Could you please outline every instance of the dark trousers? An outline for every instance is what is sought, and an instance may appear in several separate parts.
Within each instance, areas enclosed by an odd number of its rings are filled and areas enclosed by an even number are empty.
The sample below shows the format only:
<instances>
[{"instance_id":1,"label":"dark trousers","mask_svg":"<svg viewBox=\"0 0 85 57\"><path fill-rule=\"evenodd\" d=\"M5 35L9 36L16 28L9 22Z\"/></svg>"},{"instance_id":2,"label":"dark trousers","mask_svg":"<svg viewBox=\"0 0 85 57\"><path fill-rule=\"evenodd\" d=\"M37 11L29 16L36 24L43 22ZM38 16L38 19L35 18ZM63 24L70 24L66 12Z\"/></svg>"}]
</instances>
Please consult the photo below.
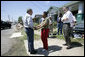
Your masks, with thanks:
<instances>
[{"instance_id":1,"label":"dark trousers","mask_svg":"<svg viewBox=\"0 0 85 57\"><path fill-rule=\"evenodd\" d=\"M70 34L70 23L66 23L68 24L63 24L63 31L66 44L69 46L71 45Z\"/></svg>"},{"instance_id":2,"label":"dark trousers","mask_svg":"<svg viewBox=\"0 0 85 57\"><path fill-rule=\"evenodd\" d=\"M62 34L62 30L63 24L62 22L58 23L57 24L58 30L57 34L59 35L59 31L60 33L61 34Z\"/></svg>"},{"instance_id":3,"label":"dark trousers","mask_svg":"<svg viewBox=\"0 0 85 57\"><path fill-rule=\"evenodd\" d=\"M74 38L73 31L73 27L70 27L70 37Z\"/></svg>"},{"instance_id":4,"label":"dark trousers","mask_svg":"<svg viewBox=\"0 0 85 57\"><path fill-rule=\"evenodd\" d=\"M43 43L43 48L47 50L48 50L48 40L47 40L49 32L49 29L42 29L41 32L41 39Z\"/></svg>"},{"instance_id":5,"label":"dark trousers","mask_svg":"<svg viewBox=\"0 0 85 57\"><path fill-rule=\"evenodd\" d=\"M30 28L26 28L25 27L27 36L28 44L28 48L29 52L32 52L34 49L34 30Z\"/></svg>"}]
</instances>

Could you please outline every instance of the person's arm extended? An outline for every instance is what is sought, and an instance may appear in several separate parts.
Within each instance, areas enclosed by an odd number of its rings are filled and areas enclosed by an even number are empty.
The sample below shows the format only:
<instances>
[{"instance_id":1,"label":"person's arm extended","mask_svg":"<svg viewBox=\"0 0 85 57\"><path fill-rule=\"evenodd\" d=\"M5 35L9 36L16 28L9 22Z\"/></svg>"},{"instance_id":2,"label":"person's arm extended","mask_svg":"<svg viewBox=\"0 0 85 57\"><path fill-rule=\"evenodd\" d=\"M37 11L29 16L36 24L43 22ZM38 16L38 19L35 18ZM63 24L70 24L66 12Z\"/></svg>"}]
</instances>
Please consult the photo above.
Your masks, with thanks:
<instances>
[{"instance_id":1,"label":"person's arm extended","mask_svg":"<svg viewBox=\"0 0 85 57\"><path fill-rule=\"evenodd\" d=\"M43 28L42 27L47 25L46 22L42 22L42 23L37 26L36 25L37 29Z\"/></svg>"},{"instance_id":2,"label":"person's arm extended","mask_svg":"<svg viewBox=\"0 0 85 57\"><path fill-rule=\"evenodd\" d=\"M61 21L65 21L69 19L68 18L65 18Z\"/></svg>"},{"instance_id":3,"label":"person's arm extended","mask_svg":"<svg viewBox=\"0 0 85 57\"><path fill-rule=\"evenodd\" d=\"M40 23L39 25L35 26L34 29L37 30L41 28L42 27Z\"/></svg>"},{"instance_id":4,"label":"person's arm extended","mask_svg":"<svg viewBox=\"0 0 85 57\"><path fill-rule=\"evenodd\" d=\"M67 18L66 18L64 15L61 19L62 23L63 22L67 20L69 19Z\"/></svg>"},{"instance_id":5,"label":"person's arm extended","mask_svg":"<svg viewBox=\"0 0 85 57\"><path fill-rule=\"evenodd\" d=\"M40 22L42 23L36 26L37 29L43 28L42 27L47 25L47 22L46 21L42 21L44 22Z\"/></svg>"},{"instance_id":6,"label":"person's arm extended","mask_svg":"<svg viewBox=\"0 0 85 57\"><path fill-rule=\"evenodd\" d=\"M35 27L38 29L43 28L41 27L47 26L47 24L49 20L48 19L46 20L42 22L40 22L42 23Z\"/></svg>"}]
</instances>

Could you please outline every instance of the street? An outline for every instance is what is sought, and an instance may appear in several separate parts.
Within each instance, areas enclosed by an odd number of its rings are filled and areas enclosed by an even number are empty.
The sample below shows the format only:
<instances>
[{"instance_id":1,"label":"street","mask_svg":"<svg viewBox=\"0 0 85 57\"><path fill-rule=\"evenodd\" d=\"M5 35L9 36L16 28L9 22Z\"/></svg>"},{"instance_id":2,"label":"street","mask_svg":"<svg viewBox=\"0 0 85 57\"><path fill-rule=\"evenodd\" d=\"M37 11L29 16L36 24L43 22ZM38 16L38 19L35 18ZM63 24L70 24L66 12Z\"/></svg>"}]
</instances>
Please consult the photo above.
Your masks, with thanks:
<instances>
[{"instance_id":1,"label":"street","mask_svg":"<svg viewBox=\"0 0 85 57\"><path fill-rule=\"evenodd\" d=\"M1 30L1 55L2 55L9 51L15 42L15 40L13 39L8 38L13 34L14 30L14 26L15 28L14 24L11 29L9 29Z\"/></svg>"}]
</instances>

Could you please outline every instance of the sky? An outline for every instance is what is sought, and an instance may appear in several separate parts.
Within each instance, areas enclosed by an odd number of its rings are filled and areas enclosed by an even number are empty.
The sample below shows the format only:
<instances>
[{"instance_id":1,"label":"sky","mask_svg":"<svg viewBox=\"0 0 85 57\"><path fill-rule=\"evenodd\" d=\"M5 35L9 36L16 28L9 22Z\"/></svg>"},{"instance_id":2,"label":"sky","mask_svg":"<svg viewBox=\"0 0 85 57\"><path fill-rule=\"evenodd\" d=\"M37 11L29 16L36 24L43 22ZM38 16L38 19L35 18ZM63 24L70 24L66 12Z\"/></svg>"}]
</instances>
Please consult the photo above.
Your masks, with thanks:
<instances>
[{"instance_id":1,"label":"sky","mask_svg":"<svg viewBox=\"0 0 85 57\"><path fill-rule=\"evenodd\" d=\"M20 16L24 17L26 13L27 9L31 8L33 10L33 14L32 17L33 17L37 14L43 14L43 12L48 10L50 6L53 6L60 7L67 3L72 2L70 1L1 1L1 20L5 21L9 20L10 17L10 21L17 21L19 16ZM9 19L8 17L9 15Z\"/></svg>"}]
</instances>

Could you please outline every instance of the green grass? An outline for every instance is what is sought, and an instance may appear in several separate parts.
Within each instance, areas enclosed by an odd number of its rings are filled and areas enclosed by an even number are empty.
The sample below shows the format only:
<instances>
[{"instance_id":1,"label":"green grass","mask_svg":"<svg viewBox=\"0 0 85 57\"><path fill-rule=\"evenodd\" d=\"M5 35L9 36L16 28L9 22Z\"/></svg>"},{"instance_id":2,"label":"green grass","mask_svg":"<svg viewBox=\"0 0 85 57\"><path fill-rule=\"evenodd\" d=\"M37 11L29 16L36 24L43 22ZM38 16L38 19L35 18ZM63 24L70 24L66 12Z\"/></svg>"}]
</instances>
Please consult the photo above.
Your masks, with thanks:
<instances>
[{"instance_id":1,"label":"green grass","mask_svg":"<svg viewBox=\"0 0 85 57\"><path fill-rule=\"evenodd\" d=\"M83 44L84 44L84 39L80 38L74 38L76 39L72 38L71 37L71 41L74 42L79 42ZM61 35L55 35L52 37L57 37L55 38L65 40L64 36L63 35L59 36ZM57 30L52 33L56 34L57 32ZM55 29L56 29L56 28L55 27Z\"/></svg>"},{"instance_id":2,"label":"green grass","mask_svg":"<svg viewBox=\"0 0 85 57\"><path fill-rule=\"evenodd\" d=\"M74 42L78 42L84 44L84 39L80 38L74 39L71 38L71 41Z\"/></svg>"},{"instance_id":3,"label":"green grass","mask_svg":"<svg viewBox=\"0 0 85 57\"><path fill-rule=\"evenodd\" d=\"M24 30L24 28L21 32L22 35L24 35L20 38L23 42L23 40L27 40L27 36Z\"/></svg>"},{"instance_id":4,"label":"green grass","mask_svg":"<svg viewBox=\"0 0 85 57\"><path fill-rule=\"evenodd\" d=\"M82 44L84 44L84 39L80 38L75 38L77 39L71 38L71 42L78 42ZM62 35L53 35L50 37L54 37L54 39L58 39L65 40L64 36Z\"/></svg>"},{"instance_id":5,"label":"green grass","mask_svg":"<svg viewBox=\"0 0 85 57\"><path fill-rule=\"evenodd\" d=\"M57 40L58 39L62 39L65 40L65 39L62 34L60 37L60 35L56 35Z\"/></svg>"},{"instance_id":6,"label":"green grass","mask_svg":"<svg viewBox=\"0 0 85 57\"><path fill-rule=\"evenodd\" d=\"M57 24L56 20L54 23L53 21L53 28L55 28L56 30Z\"/></svg>"},{"instance_id":7,"label":"green grass","mask_svg":"<svg viewBox=\"0 0 85 57\"><path fill-rule=\"evenodd\" d=\"M40 35L36 34L34 34L34 38L35 40L39 40L41 38Z\"/></svg>"},{"instance_id":8,"label":"green grass","mask_svg":"<svg viewBox=\"0 0 85 57\"><path fill-rule=\"evenodd\" d=\"M23 40L27 40L27 36L24 30L22 30L22 35L25 35L20 38L23 42ZM39 40L40 39L40 35L36 34L34 34L34 40Z\"/></svg>"}]
</instances>

